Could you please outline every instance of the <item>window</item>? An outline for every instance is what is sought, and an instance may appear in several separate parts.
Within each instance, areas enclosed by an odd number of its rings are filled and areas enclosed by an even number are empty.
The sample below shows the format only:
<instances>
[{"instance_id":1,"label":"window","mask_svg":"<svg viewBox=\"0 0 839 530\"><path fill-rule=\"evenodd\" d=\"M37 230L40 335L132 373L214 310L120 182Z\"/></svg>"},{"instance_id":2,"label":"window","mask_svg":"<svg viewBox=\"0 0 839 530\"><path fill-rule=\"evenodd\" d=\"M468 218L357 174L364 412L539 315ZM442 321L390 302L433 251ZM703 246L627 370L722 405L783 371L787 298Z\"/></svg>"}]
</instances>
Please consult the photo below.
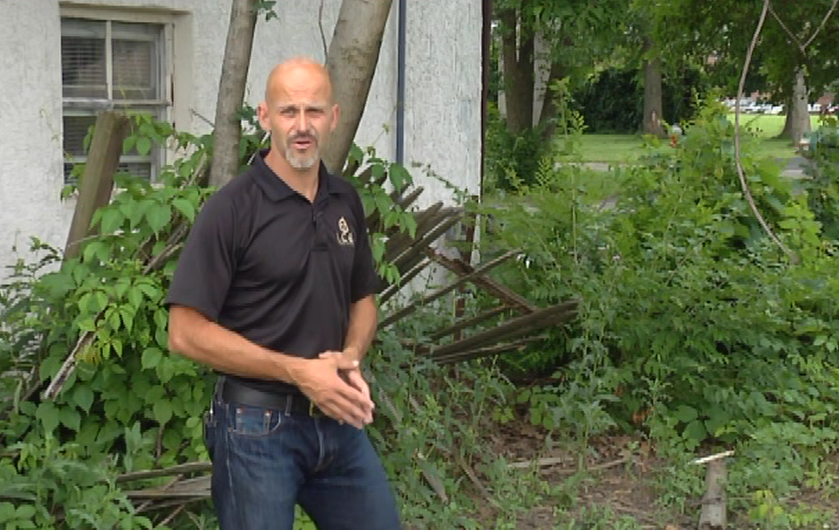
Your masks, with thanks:
<instances>
[{"instance_id":1,"label":"window","mask_svg":"<svg viewBox=\"0 0 839 530\"><path fill-rule=\"evenodd\" d=\"M155 23L123 22L115 20L61 17L61 53L63 112L63 147L65 154L64 175L67 182L74 164L85 161L84 139L96 119L97 113L104 110L121 109L150 113L155 119L166 120L169 103L166 88L166 25ZM148 179L154 179L163 161L163 152L161 146L155 146L150 153L143 155L136 151L122 154L119 170Z\"/></svg>"}]
</instances>

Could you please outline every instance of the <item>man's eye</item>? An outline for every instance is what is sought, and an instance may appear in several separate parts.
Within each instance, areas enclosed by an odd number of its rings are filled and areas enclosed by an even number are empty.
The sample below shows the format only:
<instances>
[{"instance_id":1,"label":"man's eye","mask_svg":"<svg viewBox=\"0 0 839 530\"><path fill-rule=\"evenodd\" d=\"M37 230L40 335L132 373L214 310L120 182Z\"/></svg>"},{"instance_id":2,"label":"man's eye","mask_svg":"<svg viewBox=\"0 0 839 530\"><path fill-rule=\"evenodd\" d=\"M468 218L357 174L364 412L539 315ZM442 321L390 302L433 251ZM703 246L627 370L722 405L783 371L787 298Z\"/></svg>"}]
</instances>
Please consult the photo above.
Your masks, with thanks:
<instances>
[{"instance_id":1,"label":"man's eye","mask_svg":"<svg viewBox=\"0 0 839 530\"><path fill-rule=\"evenodd\" d=\"M281 115L287 117L293 117L296 113L297 112L293 109L285 109L281 111Z\"/></svg>"}]
</instances>

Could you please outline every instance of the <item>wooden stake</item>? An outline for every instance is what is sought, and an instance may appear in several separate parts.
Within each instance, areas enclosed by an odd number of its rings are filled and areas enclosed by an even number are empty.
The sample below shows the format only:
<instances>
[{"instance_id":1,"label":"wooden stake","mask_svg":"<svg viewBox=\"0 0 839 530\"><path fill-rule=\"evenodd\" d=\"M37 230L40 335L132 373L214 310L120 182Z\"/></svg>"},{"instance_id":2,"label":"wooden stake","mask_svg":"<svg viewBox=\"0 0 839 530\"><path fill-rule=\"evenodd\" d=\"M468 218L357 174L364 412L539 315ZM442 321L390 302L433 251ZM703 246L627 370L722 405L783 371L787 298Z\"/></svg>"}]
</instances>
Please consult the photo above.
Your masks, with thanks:
<instances>
[{"instance_id":1,"label":"wooden stake","mask_svg":"<svg viewBox=\"0 0 839 530\"><path fill-rule=\"evenodd\" d=\"M94 132L83 176L79 188L78 199L65 248L64 260L76 257L80 250L82 241L97 231L89 226L97 209L109 204L113 186L113 177L116 172L121 154L124 140L128 134L130 121L126 116L112 111L107 111L99 114L95 123Z\"/></svg>"},{"instance_id":2,"label":"wooden stake","mask_svg":"<svg viewBox=\"0 0 839 530\"><path fill-rule=\"evenodd\" d=\"M734 454L733 450L695 460L691 463L698 465L707 464L706 471L706 490L702 502L702 507L698 526L698 530L725 530L727 524L726 511L726 498L725 489L727 478L726 462L725 458Z\"/></svg>"}]
</instances>

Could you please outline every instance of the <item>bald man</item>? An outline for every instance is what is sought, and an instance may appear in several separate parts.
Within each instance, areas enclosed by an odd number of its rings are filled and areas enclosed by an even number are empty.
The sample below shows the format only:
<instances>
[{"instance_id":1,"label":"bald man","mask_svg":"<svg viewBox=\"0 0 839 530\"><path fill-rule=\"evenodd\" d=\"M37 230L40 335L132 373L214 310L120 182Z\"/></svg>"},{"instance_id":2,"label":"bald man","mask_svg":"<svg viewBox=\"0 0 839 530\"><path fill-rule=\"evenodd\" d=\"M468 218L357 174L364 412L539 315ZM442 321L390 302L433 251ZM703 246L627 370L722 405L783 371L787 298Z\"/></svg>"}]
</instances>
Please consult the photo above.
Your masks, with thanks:
<instances>
[{"instance_id":1,"label":"bald man","mask_svg":"<svg viewBox=\"0 0 839 530\"><path fill-rule=\"evenodd\" d=\"M220 375L212 403L205 420L205 441L213 463L212 495L221 530L292 530L295 503L300 505L322 530L397 530L399 523L395 499L379 459L363 428L373 420L374 403L359 367L376 331L377 311L374 295L378 286L361 201L350 183L329 173L320 158L340 117L326 68L310 60L297 58L276 66L268 78L264 101L257 107L260 124L271 136L270 147L260 152L251 168L210 197L196 219L181 255L166 300L169 311L169 349L212 368Z\"/></svg>"}]
</instances>

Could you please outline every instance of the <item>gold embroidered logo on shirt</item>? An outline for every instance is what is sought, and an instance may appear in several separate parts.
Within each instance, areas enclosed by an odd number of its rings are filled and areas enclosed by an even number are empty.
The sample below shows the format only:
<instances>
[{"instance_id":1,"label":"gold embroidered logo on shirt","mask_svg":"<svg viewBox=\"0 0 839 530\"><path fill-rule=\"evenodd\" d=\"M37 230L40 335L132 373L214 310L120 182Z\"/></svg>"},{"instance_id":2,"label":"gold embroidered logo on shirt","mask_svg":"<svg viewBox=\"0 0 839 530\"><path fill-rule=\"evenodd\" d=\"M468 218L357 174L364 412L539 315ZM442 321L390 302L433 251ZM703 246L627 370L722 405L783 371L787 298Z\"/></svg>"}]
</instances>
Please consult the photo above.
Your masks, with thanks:
<instances>
[{"instance_id":1,"label":"gold embroidered logo on shirt","mask_svg":"<svg viewBox=\"0 0 839 530\"><path fill-rule=\"evenodd\" d=\"M337 240L340 245L346 246L350 246L354 245L354 240L353 235L344 217L341 217L338 222L338 230L339 230L336 234Z\"/></svg>"}]
</instances>

